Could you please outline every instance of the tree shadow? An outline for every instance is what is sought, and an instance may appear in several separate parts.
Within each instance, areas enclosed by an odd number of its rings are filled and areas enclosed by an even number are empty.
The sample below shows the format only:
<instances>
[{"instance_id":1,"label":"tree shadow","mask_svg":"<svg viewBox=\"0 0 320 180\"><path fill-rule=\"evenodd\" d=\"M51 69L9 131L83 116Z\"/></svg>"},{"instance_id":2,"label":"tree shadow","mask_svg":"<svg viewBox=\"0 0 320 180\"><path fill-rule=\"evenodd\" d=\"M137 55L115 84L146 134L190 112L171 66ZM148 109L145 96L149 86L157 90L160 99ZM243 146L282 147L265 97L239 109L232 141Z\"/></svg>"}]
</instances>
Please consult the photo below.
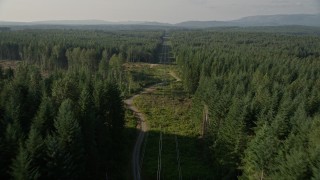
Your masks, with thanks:
<instances>
[{"instance_id":1,"label":"tree shadow","mask_svg":"<svg viewBox=\"0 0 320 180\"><path fill-rule=\"evenodd\" d=\"M142 179L157 179L157 174L160 168L161 167L161 174L160 172L161 179L179 179L179 160L180 162L180 176L184 179L214 179L214 172L212 166L211 167L212 162L207 152L208 152L204 142L201 138L194 136L185 136L174 134L167 133L161 130L162 136L161 166L160 165L159 156L159 149L160 131L148 131L145 137L141 150L141 164L142 168L141 172L142 176Z\"/></svg>"}]
</instances>

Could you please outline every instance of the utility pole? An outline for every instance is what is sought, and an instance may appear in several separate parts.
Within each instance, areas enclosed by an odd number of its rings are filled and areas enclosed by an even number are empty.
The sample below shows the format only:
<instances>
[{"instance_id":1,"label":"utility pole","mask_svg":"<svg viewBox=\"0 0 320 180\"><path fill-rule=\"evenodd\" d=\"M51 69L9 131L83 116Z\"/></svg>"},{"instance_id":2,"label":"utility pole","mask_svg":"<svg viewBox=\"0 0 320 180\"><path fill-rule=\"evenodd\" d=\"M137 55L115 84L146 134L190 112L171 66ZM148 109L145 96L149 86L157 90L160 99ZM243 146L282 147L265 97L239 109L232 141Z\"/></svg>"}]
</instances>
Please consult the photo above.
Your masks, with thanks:
<instances>
[{"instance_id":1,"label":"utility pole","mask_svg":"<svg viewBox=\"0 0 320 180\"><path fill-rule=\"evenodd\" d=\"M162 146L162 139L161 126L160 129L160 133L159 144L159 148L158 163L158 167L157 176L157 180L161 180L161 170L162 164L161 160Z\"/></svg>"},{"instance_id":2,"label":"utility pole","mask_svg":"<svg viewBox=\"0 0 320 180\"><path fill-rule=\"evenodd\" d=\"M177 136L175 135L176 148L177 154L177 160L178 166L179 180L182 180L182 175L180 161L180 156L178 142Z\"/></svg>"}]
</instances>

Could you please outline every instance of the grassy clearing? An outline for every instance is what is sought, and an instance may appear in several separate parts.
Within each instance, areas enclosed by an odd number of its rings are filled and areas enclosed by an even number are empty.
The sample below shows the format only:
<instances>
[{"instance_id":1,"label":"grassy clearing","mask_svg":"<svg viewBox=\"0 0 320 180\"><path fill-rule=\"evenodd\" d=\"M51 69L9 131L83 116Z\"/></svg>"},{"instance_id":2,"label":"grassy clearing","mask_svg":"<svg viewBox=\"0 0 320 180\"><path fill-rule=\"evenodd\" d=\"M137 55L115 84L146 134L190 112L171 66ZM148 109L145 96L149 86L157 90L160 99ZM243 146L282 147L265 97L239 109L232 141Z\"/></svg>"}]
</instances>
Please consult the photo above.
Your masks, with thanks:
<instances>
[{"instance_id":1,"label":"grassy clearing","mask_svg":"<svg viewBox=\"0 0 320 180\"><path fill-rule=\"evenodd\" d=\"M126 63L124 66L127 77L131 78L131 95L135 94L142 90L142 89L146 87L163 81L161 78L165 72L165 66L157 64L135 63ZM137 138L138 132L136 128L138 124L138 119L133 113L133 112L127 109L125 116L126 121L125 126L123 137L127 137L123 141L123 158L122 158L124 166L123 171L125 173L124 177L127 179L132 179L132 168L131 164L132 158L132 151Z\"/></svg>"},{"instance_id":2,"label":"grassy clearing","mask_svg":"<svg viewBox=\"0 0 320 180\"><path fill-rule=\"evenodd\" d=\"M128 81L127 83L129 87L128 86L129 91L128 94L129 96L137 93L143 89L144 88L148 86L162 82L163 80L164 68L165 70L166 66L158 64L137 63L125 63L124 66L126 74L126 78Z\"/></svg>"},{"instance_id":3,"label":"grassy clearing","mask_svg":"<svg viewBox=\"0 0 320 180\"><path fill-rule=\"evenodd\" d=\"M0 65L3 69L7 69L9 68L14 69L18 68L16 67L22 62L18 60L0 60Z\"/></svg>"},{"instance_id":4,"label":"grassy clearing","mask_svg":"<svg viewBox=\"0 0 320 180\"><path fill-rule=\"evenodd\" d=\"M157 91L151 94L144 94L135 99L135 104L142 112L146 114L149 128L149 134L146 143L146 147L142 167L144 179L156 179L158 166L159 140L160 131L163 133L162 166L162 170L161 179L179 179L178 172L177 155L175 137L177 136L179 147L181 168L183 179L209 179L213 177L212 169L207 158L203 156L202 142L199 138L200 124L198 120L193 120L190 113L191 105L191 100L185 91L184 93L182 82L178 82L172 77L169 78L169 72L173 70L173 66L163 66L162 72L166 82L162 85L159 85Z\"/></svg>"}]
</instances>

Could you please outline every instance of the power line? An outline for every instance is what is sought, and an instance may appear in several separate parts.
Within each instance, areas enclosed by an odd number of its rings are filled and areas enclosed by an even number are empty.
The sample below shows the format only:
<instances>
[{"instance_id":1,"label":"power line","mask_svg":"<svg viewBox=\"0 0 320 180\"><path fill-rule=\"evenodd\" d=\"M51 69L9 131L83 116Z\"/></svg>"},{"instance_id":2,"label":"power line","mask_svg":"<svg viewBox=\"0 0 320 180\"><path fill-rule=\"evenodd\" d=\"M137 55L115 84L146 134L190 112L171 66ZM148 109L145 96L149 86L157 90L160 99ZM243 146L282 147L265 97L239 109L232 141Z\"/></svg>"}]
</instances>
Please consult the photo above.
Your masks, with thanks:
<instances>
[{"instance_id":1,"label":"power line","mask_svg":"<svg viewBox=\"0 0 320 180\"><path fill-rule=\"evenodd\" d=\"M160 180L161 178L161 170L162 164L161 160L162 148L162 139L161 126L160 128L160 133L159 144L159 148L158 161L158 165L157 176L157 180Z\"/></svg>"},{"instance_id":2,"label":"power line","mask_svg":"<svg viewBox=\"0 0 320 180\"><path fill-rule=\"evenodd\" d=\"M140 171L141 171L144 158L146 147L149 133L147 131L146 133L146 137L145 138L143 150L140 162Z\"/></svg>"},{"instance_id":3,"label":"power line","mask_svg":"<svg viewBox=\"0 0 320 180\"><path fill-rule=\"evenodd\" d=\"M178 170L179 176L179 180L182 180L181 163L180 165L180 155L178 141L177 135L175 135L176 148L177 156Z\"/></svg>"}]
</instances>

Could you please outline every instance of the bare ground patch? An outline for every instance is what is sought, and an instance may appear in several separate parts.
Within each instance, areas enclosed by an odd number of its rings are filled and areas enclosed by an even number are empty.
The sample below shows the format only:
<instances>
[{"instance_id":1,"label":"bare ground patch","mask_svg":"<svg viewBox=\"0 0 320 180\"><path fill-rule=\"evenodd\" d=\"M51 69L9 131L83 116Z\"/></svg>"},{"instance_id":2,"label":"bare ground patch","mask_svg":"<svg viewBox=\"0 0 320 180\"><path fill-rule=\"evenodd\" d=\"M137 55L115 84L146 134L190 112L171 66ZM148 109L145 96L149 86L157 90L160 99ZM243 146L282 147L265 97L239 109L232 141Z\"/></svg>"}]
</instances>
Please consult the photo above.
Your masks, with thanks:
<instances>
[{"instance_id":1,"label":"bare ground patch","mask_svg":"<svg viewBox=\"0 0 320 180\"><path fill-rule=\"evenodd\" d=\"M19 63L21 63L21 61L19 60L0 60L0 66L4 69L12 68L10 69L16 69Z\"/></svg>"}]
</instances>

